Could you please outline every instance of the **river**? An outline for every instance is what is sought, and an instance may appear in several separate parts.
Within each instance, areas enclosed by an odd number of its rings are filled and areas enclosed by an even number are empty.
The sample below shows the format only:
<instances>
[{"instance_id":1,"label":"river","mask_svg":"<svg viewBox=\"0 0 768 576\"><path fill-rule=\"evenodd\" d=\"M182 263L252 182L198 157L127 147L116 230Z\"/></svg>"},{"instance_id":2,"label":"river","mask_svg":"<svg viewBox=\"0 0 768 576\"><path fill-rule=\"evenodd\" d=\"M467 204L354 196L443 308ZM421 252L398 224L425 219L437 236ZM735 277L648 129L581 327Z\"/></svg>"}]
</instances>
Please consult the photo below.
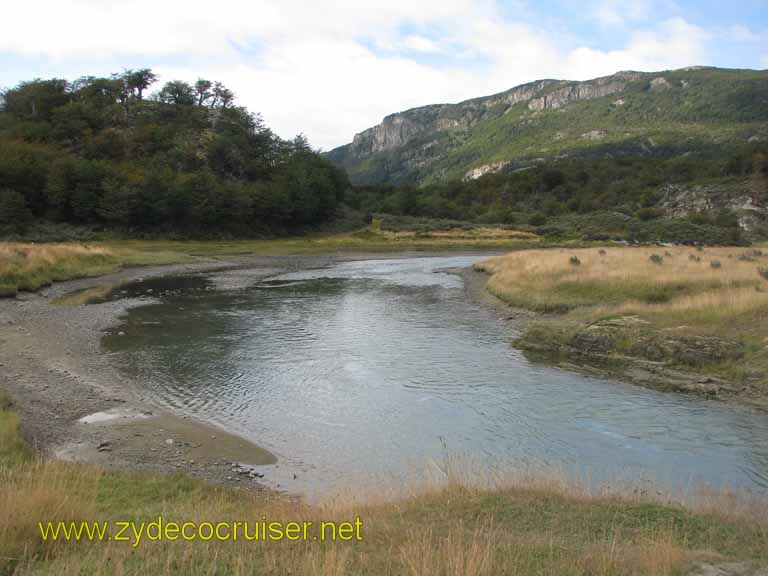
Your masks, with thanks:
<instances>
[{"instance_id":1,"label":"river","mask_svg":"<svg viewBox=\"0 0 768 576\"><path fill-rule=\"evenodd\" d=\"M667 489L685 490L702 484L768 493L768 415L757 410L696 397L655 391L615 381L590 377L531 362L510 344L516 334L494 308L469 298L460 277L444 269L469 266L480 256L450 256L352 261L252 281L233 289L218 289L213 275L201 275L165 280L150 303L132 308L102 343L120 369L126 371L160 404L223 427L273 451L280 461L267 471L267 479L286 490L307 495L341 491L356 485L397 484L450 455L458 455L489 469L554 468L594 483L647 480Z\"/></svg>"}]
</instances>

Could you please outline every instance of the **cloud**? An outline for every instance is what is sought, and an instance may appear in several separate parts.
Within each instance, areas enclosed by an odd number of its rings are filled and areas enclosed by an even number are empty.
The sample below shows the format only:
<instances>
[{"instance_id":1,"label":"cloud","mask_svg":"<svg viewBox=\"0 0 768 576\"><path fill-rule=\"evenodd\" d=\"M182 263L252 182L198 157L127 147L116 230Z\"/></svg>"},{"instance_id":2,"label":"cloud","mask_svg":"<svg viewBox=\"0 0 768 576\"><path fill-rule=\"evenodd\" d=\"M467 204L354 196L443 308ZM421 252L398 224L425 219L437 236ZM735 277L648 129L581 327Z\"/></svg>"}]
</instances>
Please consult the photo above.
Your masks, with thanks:
<instances>
[{"instance_id":1,"label":"cloud","mask_svg":"<svg viewBox=\"0 0 768 576\"><path fill-rule=\"evenodd\" d=\"M441 51L441 48L434 42L426 37L414 35L406 37L403 41L403 46L408 49L413 51L427 53L436 53Z\"/></svg>"},{"instance_id":2,"label":"cloud","mask_svg":"<svg viewBox=\"0 0 768 576\"><path fill-rule=\"evenodd\" d=\"M704 30L688 23L680 17L663 22L656 30L635 33L625 48L613 51L600 51L587 48L577 48L568 55L568 67L573 70L574 78L582 79L609 74L618 70L638 70L643 71L669 69L674 69L706 62L706 41L708 36Z\"/></svg>"},{"instance_id":3,"label":"cloud","mask_svg":"<svg viewBox=\"0 0 768 576\"><path fill-rule=\"evenodd\" d=\"M601 24L606 27L617 26L622 26L628 22L639 21L647 19L652 12L653 4L651 0L602 0L595 10L594 15L595 19Z\"/></svg>"},{"instance_id":4,"label":"cloud","mask_svg":"<svg viewBox=\"0 0 768 576\"><path fill-rule=\"evenodd\" d=\"M326 149L350 141L354 133L379 122L385 114L420 105L455 101L500 91L539 78L587 79L625 69L651 70L679 67L706 62L708 34L680 17L626 33L627 41L613 50L562 44L546 30L503 13L495 0L373 0L364 4L351 0L330 0L321 3L298 0L221 0L217 2L136 0L39 0L35 3L11 3L0 20L0 54L12 54L21 61L43 58L61 70L107 73L139 65L153 66L164 81L178 78L193 81L200 76L222 81L236 92L239 103L262 113L269 126L286 138L303 131L313 144ZM629 1L624 21L645 19L650 1Z\"/></svg>"},{"instance_id":5,"label":"cloud","mask_svg":"<svg viewBox=\"0 0 768 576\"><path fill-rule=\"evenodd\" d=\"M765 35L761 35L754 32L748 27L740 24L734 24L728 28L727 35L728 38L736 42L745 43L757 43L765 40Z\"/></svg>"}]
</instances>

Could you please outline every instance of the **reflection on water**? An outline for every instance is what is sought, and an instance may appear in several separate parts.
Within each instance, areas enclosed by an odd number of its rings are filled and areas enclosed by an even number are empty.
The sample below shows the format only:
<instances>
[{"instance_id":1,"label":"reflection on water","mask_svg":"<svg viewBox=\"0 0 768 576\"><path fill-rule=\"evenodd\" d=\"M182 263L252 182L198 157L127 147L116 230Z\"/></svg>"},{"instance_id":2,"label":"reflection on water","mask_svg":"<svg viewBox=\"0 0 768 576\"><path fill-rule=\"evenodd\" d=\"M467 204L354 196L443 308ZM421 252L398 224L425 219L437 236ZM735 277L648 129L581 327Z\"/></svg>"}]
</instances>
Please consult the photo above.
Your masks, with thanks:
<instances>
[{"instance_id":1,"label":"reflection on water","mask_svg":"<svg viewBox=\"0 0 768 576\"><path fill-rule=\"evenodd\" d=\"M476 256L359 261L279 276L233 291L202 290L199 279L184 289L164 287L162 302L132 309L112 336L105 336L103 346L115 352L116 361L165 405L215 423L260 443L280 456L280 468L272 471L288 489L306 492L335 488L351 479L394 479L448 451L469 454L490 466L511 464L554 465L594 479L649 477L671 488L702 482L768 491L768 418L764 413L693 397L663 393L532 364L509 344L513 336L492 310L467 300L460 277L437 271L444 268L470 265Z\"/></svg>"}]
</instances>

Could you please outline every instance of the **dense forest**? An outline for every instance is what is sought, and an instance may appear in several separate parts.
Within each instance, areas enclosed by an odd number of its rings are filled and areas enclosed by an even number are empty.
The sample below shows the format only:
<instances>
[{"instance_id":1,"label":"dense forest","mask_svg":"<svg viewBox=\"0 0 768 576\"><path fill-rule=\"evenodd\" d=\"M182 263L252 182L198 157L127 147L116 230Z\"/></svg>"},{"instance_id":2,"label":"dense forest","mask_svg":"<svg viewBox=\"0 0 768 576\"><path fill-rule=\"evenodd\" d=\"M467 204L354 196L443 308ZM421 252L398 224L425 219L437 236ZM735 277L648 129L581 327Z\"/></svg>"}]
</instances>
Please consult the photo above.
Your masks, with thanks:
<instances>
[{"instance_id":1,"label":"dense forest","mask_svg":"<svg viewBox=\"0 0 768 576\"><path fill-rule=\"evenodd\" d=\"M351 186L345 171L311 149L303 135L289 141L277 137L258 116L235 104L235 95L221 83L200 79L194 85L172 80L149 94L157 79L150 69L140 69L102 78L32 80L2 92L0 115L0 236L57 239L93 234L141 237L260 237L307 231L330 221L343 211L350 226L362 226L365 218L384 215L385 228L414 227L448 226L490 224L526 228L544 236L647 241L738 243L744 240L737 214L724 202L722 208L690 212L673 220L664 205L664 190L714 183L736 196L750 194L758 205L768 204L768 145L759 139L739 145L714 143L685 151L685 144L658 148L652 157L624 144L521 166L514 165L476 179L450 180L419 186L414 184ZM764 216L749 234L766 237L768 230Z\"/></svg>"},{"instance_id":2,"label":"dense forest","mask_svg":"<svg viewBox=\"0 0 768 576\"><path fill-rule=\"evenodd\" d=\"M0 115L0 229L6 233L22 234L32 222L46 222L133 235L152 234L192 236L254 236L281 233L323 222L333 215L349 187L345 172L313 152L302 135L289 142L276 136L257 115L235 104L235 95L221 83L200 79L193 85L180 81L169 81L154 93L147 94L158 78L150 69L131 70L109 77L84 77L71 82L62 79L32 80L2 92Z\"/></svg>"}]
</instances>

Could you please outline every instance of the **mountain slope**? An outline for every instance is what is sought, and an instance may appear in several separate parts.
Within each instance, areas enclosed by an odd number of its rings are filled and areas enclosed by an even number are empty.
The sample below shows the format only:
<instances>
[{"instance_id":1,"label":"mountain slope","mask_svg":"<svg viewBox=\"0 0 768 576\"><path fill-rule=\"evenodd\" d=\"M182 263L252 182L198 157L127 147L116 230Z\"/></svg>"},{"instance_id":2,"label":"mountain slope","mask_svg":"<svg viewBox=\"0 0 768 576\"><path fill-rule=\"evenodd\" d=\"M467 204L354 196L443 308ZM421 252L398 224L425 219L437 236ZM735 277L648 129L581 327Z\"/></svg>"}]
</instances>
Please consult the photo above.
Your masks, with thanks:
<instances>
[{"instance_id":1,"label":"mountain slope","mask_svg":"<svg viewBox=\"0 0 768 576\"><path fill-rule=\"evenodd\" d=\"M580 156L607 157L624 154L666 157L768 138L768 71L736 70L697 67L656 73L627 72L583 82L540 80L495 95L468 100L457 104L443 104L420 107L387 116L382 123L357 134L351 143L328 152L327 157L347 169L353 182L361 184L413 182L422 184L453 179L472 178L504 168L524 167L545 159Z\"/></svg>"}]
</instances>

